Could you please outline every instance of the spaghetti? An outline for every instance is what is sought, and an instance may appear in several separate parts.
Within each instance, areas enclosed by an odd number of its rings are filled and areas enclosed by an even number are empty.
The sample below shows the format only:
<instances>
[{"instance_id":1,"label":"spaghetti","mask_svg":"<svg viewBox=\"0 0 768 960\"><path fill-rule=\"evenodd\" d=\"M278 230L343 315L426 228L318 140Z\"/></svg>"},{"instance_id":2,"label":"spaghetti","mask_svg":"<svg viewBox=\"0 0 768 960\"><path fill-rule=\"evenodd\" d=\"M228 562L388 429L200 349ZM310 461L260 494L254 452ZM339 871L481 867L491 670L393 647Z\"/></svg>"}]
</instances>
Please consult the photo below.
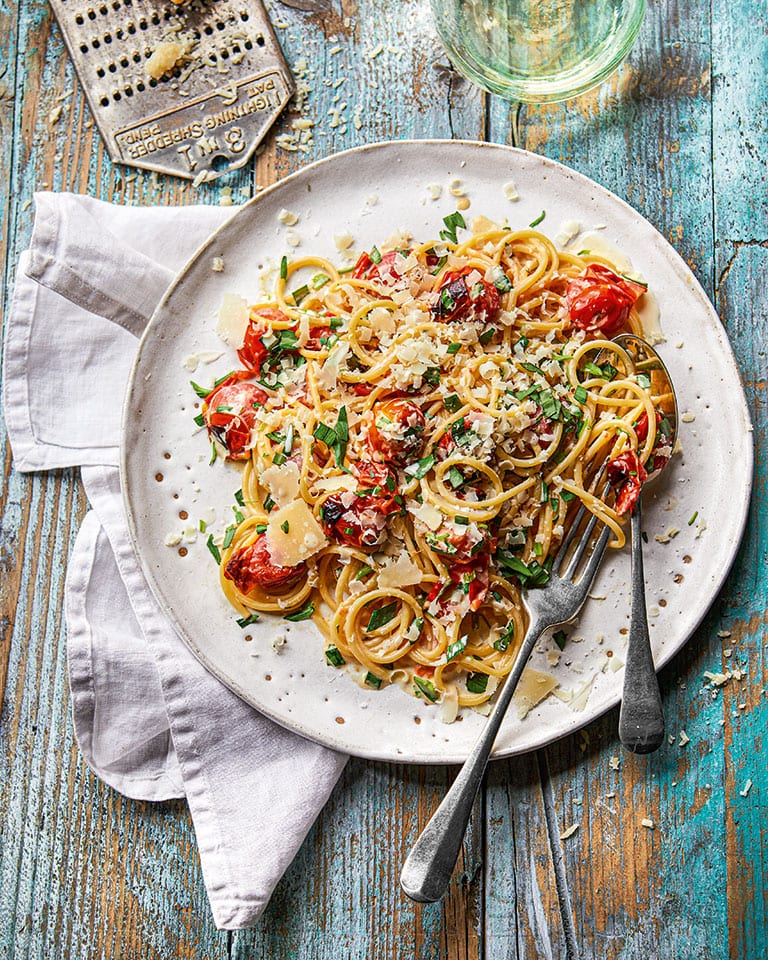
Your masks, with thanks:
<instances>
[{"instance_id":1,"label":"spaghetti","mask_svg":"<svg viewBox=\"0 0 768 960\"><path fill-rule=\"evenodd\" d=\"M220 453L244 464L234 523L219 546L221 586L233 607L247 620L263 612L281 613L292 620L312 618L325 636L326 660L333 666L353 665L360 680L375 689L395 682L427 702L442 702L447 712L484 704L511 668L526 625L520 590L546 584L554 552L580 502L611 528L614 548L624 544L621 515L631 511L646 473L670 456L668 425L649 377L635 371L631 357L610 338L621 332L643 333L635 304L646 287L619 274L602 257L561 251L534 229L511 231L480 218L466 239L457 237L466 224L454 213L437 242L392 242L364 253L348 272L316 256L283 261L272 299L225 320L223 334L238 351L241 367L205 392L200 417ZM607 463L613 492L605 498L596 490L600 470Z\"/></svg>"}]
</instances>

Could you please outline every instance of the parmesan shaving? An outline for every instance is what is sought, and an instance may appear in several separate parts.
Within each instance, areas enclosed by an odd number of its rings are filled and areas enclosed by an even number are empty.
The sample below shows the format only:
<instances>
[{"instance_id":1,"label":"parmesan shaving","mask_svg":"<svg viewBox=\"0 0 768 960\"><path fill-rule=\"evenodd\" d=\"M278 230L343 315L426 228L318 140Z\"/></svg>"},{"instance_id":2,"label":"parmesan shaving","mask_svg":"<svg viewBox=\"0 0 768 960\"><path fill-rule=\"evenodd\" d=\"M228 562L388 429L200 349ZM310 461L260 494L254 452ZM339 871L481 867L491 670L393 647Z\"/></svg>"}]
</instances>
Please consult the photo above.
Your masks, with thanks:
<instances>
[{"instance_id":1,"label":"parmesan shaving","mask_svg":"<svg viewBox=\"0 0 768 960\"><path fill-rule=\"evenodd\" d=\"M299 497L299 469L296 463L292 461L288 461L281 466L274 465L268 468L261 474L260 481L267 489L278 507L285 507Z\"/></svg>"},{"instance_id":2,"label":"parmesan shaving","mask_svg":"<svg viewBox=\"0 0 768 960\"><path fill-rule=\"evenodd\" d=\"M223 298L216 327L216 333L226 344L236 350L240 349L243 345L250 315L248 302L242 297L232 294L225 294Z\"/></svg>"},{"instance_id":3,"label":"parmesan shaving","mask_svg":"<svg viewBox=\"0 0 768 960\"><path fill-rule=\"evenodd\" d=\"M558 685L558 681L550 674L526 667L521 676L520 681L513 697L519 720L525 719L529 712L553 692Z\"/></svg>"},{"instance_id":4,"label":"parmesan shaving","mask_svg":"<svg viewBox=\"0 0 768 960\"><path fill-rule=\"evenodd\" d=\"M279 566L296 566L319 551L327 542L326 536L305 501L298 499L274 512L270 516L265 536L268 550L272 561Z\"/></svg>"}]
</instances>

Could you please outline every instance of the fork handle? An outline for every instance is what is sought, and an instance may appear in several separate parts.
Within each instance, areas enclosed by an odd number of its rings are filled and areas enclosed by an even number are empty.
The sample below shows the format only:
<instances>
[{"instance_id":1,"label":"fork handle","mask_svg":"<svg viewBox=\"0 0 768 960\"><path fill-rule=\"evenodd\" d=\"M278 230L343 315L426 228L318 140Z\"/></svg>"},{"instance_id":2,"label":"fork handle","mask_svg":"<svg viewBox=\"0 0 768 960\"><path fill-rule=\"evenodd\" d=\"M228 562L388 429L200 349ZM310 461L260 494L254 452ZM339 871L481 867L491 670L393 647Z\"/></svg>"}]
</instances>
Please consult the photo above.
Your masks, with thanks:
<instances>
[{"instance_id":1,"label":"fork handle","mask_svg":"<svg viewBox=\"0 0 768 960\"><path fill-rule=\"evenodd\" d=\"M441 898L448 886L489 757L504 716L535 644L547 625L537 620L530 623L512 670L507 677L482 733L450 789L414 845L402 869L400 881L403 890L411 899L420 902L435 902Z\"/></svg>"},{"instance_id":2,"label":"fork handle","mask_svg":"<svg viewBox=\"0 0 768 960\"><path fill-rule=\"evenodd\" d=\"M640 500L638 499L631 521L631 585L632 591L631 616L622 700L619 721L619 737L625 748L633 753L646 754L655 751L662 743L665 730L660 691L652 654L646 610L643 562Z\"/></svg>"}]
</instances>

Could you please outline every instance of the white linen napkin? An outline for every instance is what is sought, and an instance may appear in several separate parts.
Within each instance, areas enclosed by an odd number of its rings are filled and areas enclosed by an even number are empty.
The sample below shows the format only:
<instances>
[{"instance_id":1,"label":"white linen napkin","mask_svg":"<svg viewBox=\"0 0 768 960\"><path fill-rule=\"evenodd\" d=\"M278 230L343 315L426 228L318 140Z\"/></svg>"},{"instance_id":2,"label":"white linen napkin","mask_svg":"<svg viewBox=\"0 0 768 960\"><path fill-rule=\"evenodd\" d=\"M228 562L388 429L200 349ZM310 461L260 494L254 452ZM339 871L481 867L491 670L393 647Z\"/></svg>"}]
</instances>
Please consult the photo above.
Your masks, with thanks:
<instances>
[{"instance_id":1,"label":"white linen napkin","mask_svg":"<svg viewBox=\"0 0 768 960\"><path fill-rule=\"evenodd\" d=\"M204 670L173 630L148 587L128 537L118 473L121 403L139 336L173 276L211 232L233 213L232 207L119 207L74 194L36 194L36 217L30 248L21 258L6 326L3 386L4 409L16 469L27 472L79 465L91 508L77 536L66 580L67 655L75 732L84 759L100 778L128 797L147 800L188 797L214 920L219 929L240 929L254 924L338 779L346 758L281 728L248 706Z\"/></svg>"}]
</instances>

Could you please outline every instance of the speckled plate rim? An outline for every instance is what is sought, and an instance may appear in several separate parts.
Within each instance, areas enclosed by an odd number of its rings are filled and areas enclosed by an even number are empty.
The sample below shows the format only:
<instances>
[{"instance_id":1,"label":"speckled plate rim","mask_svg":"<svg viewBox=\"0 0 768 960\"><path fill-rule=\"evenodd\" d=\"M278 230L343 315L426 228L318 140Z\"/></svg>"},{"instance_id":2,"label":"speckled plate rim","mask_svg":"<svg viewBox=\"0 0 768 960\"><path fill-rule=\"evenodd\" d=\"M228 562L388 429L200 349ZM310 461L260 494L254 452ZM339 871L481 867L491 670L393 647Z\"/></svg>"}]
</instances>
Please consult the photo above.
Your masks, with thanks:
<instances>
[{"instance_id":1,"label":"speckled plate rim","mask_svg":"<svg viewBox=\"0 0 768 960\"><path fill-rule=\"evenodd\" d=\"M747 432L751 434L751 420L742 380L728 337L717 314L701 286L683 259L653 225L622 199L588 177L557 161L517 148L480 141L427 139L382 141L353 148L311 163L260 192L211 235L180 271L163 296L143 334L133 364L123 407L120 463L121 485L130 539L152 592L182 640L205 668L242 699L279 724L302 736L344 753L370 759L402 763L447 764L464 762L469 750L458 752L442 749L439 756L429 753L397 754L327 732L321 736L314 729L273 709L213 662L180 621L158 584L143 551L137 525L138 506L134 501L127 462L128 436L136 378L144 360L144 353L168 305L183 287L193 265L217 249L237 218L289 184L314 177L339 160L353 155L418 146L423 149L493 151L526 158L540 165L542 169L570 178L578 188L595 192L638 226L653 231L655 242L672 264L681 281L687 284L710 320L724 360L738 388L738 396L732 398ZM748 516L753 479L754 446L750 441L744 447L740 473L741 483L730 493L738 499L734 509L738 519L729 533L729 544L720 568L688 629L674 644L667 644L656 658L657 670L661 669L685 644L704 619L730 572L743 536ZM548 729L535 743L514 744L494 750L492 759L500 759L537 749L578 730L620 702L620 688L617 683L615 695L595 708L570 715L555 729Z\"/></svg>"}]
</instances>

